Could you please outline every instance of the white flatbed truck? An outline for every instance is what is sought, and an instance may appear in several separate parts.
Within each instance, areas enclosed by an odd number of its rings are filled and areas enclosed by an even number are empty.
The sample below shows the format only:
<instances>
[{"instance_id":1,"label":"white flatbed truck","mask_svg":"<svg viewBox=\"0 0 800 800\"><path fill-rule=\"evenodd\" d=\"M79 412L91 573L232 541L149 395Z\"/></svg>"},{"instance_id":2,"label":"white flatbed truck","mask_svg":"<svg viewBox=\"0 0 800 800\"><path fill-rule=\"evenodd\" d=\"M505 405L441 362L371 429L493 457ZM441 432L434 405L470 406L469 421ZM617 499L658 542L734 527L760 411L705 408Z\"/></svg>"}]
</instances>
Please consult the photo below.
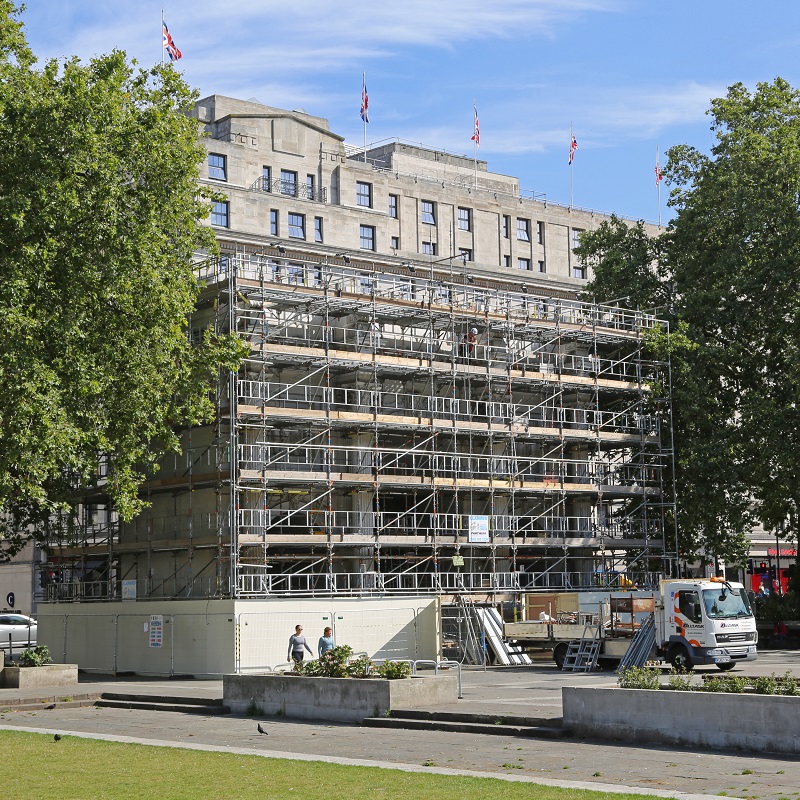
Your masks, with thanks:
<instances>
[{"instance_id":1,"label":"white flatbed truck","mask_svg":"<svg viewBox=\"0 0 800 800\"><path fill-rule=\"evenodd\" d=\"M721 670L732 669L737 662L757 659L757 634L755 620L745 589L741 584L715 579L676 579L661 581L658 592L557 593L546 595L527 595L525 605L528 621L504 624L504 637L528 649L552 649L556 666L562 667L571 642L590 636L601 639L598 662L601 666L614 666L623 658L639 625L649 614L654 616L655 637L654 658L661 658L677 668L689 670L698 665L714 664Z\"/></svg>"}]
</instances>

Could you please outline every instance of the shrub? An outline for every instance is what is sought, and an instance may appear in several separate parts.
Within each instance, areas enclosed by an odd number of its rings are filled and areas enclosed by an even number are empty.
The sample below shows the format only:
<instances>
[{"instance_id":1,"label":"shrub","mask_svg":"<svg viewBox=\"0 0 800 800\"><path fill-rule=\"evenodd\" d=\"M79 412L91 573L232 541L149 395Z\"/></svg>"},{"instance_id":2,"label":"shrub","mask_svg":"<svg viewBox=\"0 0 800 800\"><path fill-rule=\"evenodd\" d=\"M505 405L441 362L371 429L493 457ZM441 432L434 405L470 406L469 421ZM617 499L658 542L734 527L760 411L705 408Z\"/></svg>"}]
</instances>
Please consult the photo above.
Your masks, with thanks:
<instances>
[{"instance_id":1,"label":"shrub","mask_svg":"<svg viewBox=\"0 0 800 800\"><path fill-rule=\"evenodd\" d=\"M659 689L659 671L652 668L626 667L619 670L617 677L618 686L622 688L649 689Z\"/></svg>"},{"instance_id":2,"label":"shrub","mask_svg":"<svg viewBox=\"0 0 800 800\"><path fill-rule=\"evenodd\" d=\"M402 679L411 678L412 668L410 663L402 661L384 661L378 668L378 674L387 679Z\"/></svg>"},{"instance_id":3,"label":"shrub","mask_svg":"<svg viewBox=\"0 0 800 800\"><path fill-rule=\"evenodd\" d=\"M23 650L19 657L19 665L23 667L36 667L46 665L52 663L52 658L46 645L40 645Z\"/></svg>"},{"instance_id":4,"label":"shrub","mask_svg":"<svg viewBox=\"0 0 800 800\"><path fill-rule=\"evenodd\" d=\"M773 672L770 676L757 676L753 682L754 693L766 695L773 695L778 693L778 682Z\"/></svg>"},{"instance_id":5,"label":"shrub","mask_svg":"<svg viewBox=\"0 0 800 800\"><path fill-rule=\"evenodd\" d=\"M748 679L743 677L728 675L721 675L717 676L708 677L698 689L701 691L723 693L743 693L748 685Z\"/></svg>"},{"instance_id":6,"label":"shrub","mask_svg":"<svg viewBox=\"0 0 800 800\"><path fill-rule=\"evenodd\" d=\"M670 673L669 682L670 689L680 691L692 691L696 688L692 682L690 673L683 670L672 669Z\"/></svg>"},{"instance_id":7,"label":"shrub","mask_svg":"<svg viewBox=\"0 0 800 800\"><path fill-rule=\"evenodd\" d=\"M363 656L349 663L347 670L349 676L355 678L366 678L372 673L374 666L372 660L365 656Z\"/></svg>"},{"instance_id":8,"label":"shrub","mask_svg":"<svg viewBox=\"0 0 800 800\"><path fill-rule=\"evenodd\" d=\"M794 676L787 670L784 676L778 680L778 693L782 695L796 696L800 694L800 686L796 677Z\"/></svg>"}]
</instances>

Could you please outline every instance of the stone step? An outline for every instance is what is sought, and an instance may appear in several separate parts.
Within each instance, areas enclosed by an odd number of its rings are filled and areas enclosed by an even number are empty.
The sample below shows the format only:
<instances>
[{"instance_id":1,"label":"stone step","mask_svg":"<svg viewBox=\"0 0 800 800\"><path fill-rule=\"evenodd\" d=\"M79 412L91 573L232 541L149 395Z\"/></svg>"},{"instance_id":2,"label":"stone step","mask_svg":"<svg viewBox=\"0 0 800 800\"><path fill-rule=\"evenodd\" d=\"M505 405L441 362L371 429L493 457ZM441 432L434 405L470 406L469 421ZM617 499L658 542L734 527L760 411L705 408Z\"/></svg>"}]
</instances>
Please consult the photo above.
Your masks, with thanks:
<instances>
[{"instance_id":1,"label":"stone step","mask_svg":"<svg viewBox=\"0 0 800 800\"><path fill-rule=\"evenodd\" d=\"M0 700L0 713L7 711L37 711L70 708L90 707L95 705L99 698L99 694L85 694L72 696L64 694L56 697L34 698L11 698L7 700Z\"/></svg>"},{"instance_id":2,"label":"stone step","mask_svg":"<svg viewBox=\"0 0 800 800\"><path fill-rule=\"evenodd\" d=\"M490 735L554 739L563 738L570 735L569 731L561 727L545 726L536 726L509 724L504 720L499 722L436 719L421 719L403 715L398 715L393 712L391 716L366 718L362 722L363 726L371 727L390 728L414 730L432 730Z\"/></svg>"},{"instance_id":3,"label":"stone step","mask_svg":"<svg viewBox=\"0 0 800 800\"><path fill-rule=\"evenodd\" d=\"M391 712L390 717L436 721L457 722L470 722L497 725L505 724L522 727L536 727L561 728L563 721L561 717L533 717L514 715L456 712L446 711L434 711L419 709L396 709Z\"/></svg>"},{"instance_id":4,"label":"stone step","mask_svg":"<svg viewBox=\"0 0 800 800\"><path fill-rule=\"evenodd\" d=\"M173 697L109 693L104 693L95 703L96 707L122 708L136 710L162 711L195 714L214 715L230 714L230 709L223 705L222 699L212 698Z\"/></svg>"}]
</instances>

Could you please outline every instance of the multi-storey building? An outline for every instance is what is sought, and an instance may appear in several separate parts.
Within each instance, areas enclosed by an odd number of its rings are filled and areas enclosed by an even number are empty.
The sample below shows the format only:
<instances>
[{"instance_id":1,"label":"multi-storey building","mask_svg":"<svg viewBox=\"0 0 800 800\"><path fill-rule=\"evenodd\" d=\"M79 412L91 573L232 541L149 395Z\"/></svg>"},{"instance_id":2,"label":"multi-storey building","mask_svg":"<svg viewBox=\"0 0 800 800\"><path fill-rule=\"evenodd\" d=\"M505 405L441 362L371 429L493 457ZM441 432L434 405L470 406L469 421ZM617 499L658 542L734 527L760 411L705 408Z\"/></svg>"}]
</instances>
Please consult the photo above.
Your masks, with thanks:
<instances>
[{"instance_id":1,"label":"multi-storey building","mask_svg":"<svg viewBox=\"0 0 800 800\"><path fill-rule=\"evenodd\" d=\"M217 390L218 418L214 424L184 432L184 454L167 460L143 488L150 508L130 524L116 524L100 493L87 508L85 546L53 546L47 570L61 579L54 596L114 598L135 590L136 597L267 597L279 594L509 593L540 588L595 587L626 569L633 580L646 581L675 557L674 539L664 522L673 501L668 464L669 432L662 429L664 401L649 389L665 368L642 357L643 334L658 322L652 315L584 302L579 297L588 274L571 251L582 231L597 225L603 216L522 195L517 179L488 172L486 163L397 141L354 151L319 117L211 95L195 105L209 157L201 182L218 193L211 218L222 251L219 258L197 257L204 289L190 328L194 336L209 326L238 332L250 343L250 355L237 374L222 376Z\"/></svg>"}]
</instances>

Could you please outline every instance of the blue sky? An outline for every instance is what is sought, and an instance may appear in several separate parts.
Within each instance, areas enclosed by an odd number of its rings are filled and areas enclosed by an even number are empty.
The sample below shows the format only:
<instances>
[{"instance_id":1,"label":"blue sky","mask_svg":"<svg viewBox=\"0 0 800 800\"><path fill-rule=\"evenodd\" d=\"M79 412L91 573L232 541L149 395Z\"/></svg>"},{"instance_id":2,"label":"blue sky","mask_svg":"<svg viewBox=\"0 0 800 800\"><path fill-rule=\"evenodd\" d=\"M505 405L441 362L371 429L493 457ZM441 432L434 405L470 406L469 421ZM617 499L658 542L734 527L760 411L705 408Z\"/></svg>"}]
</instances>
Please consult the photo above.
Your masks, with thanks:
<instances>
[{"instance_id":1,"label":"blue sky","mask_svg":"<svg viewBox=\"0 0 800 800\"><path fill-rule=\"evenodd\" d=\"M165 19L183 56L176 66L202 95L219 93L285 108L299 108L329 119L331 128L355 146L364 142L359 114L362 71L366 73L370 99L369 143L395 138L472 156L473 100L477 103L481 132L479 155L493 171L519 177L522 191L542 193L552 202L570 202L570 174L567 162L571 122L579 145L572 174L574 205L654 221L659 213L654 177L655 153L681 142L706 150L712 143L706 112L711 98L722 95L730 84L740 81L751 87L779 76L799 85L800 2L776 0L762 6L739 0L411 0L379 3L374 0L222 3L217 0L164 0ZM86 59L117 47L145 66L161 60L161 3L148 0L30 0L23 18L30 44L40 59L73 55ZM662 218L668 219L666 186L662 191Z\"/></svg>"}]
</instances>

